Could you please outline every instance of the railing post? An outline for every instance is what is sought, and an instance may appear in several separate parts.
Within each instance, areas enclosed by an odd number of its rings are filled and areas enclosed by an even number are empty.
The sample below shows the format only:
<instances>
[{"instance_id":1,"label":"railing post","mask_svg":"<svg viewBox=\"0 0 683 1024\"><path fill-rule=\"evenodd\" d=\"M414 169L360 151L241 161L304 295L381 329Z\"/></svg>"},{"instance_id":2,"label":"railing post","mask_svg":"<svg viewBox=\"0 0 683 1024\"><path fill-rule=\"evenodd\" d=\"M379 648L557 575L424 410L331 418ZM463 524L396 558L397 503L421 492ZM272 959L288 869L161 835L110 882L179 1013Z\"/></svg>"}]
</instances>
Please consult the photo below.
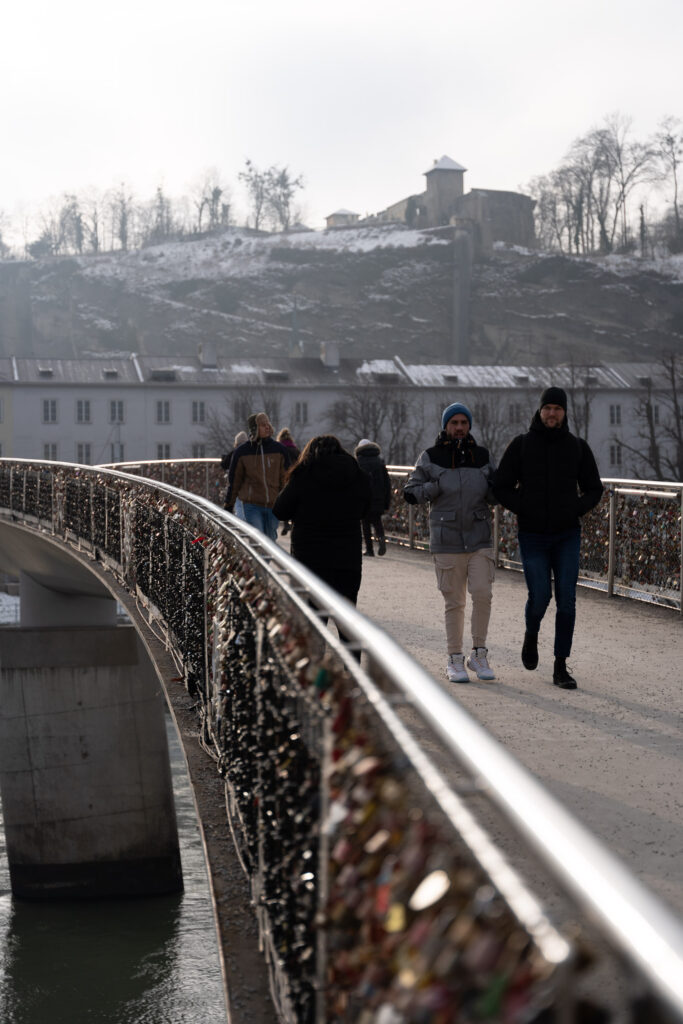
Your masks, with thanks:
<instances>
[{"instance_id":1,"label":"railing post","mask_svg":"<svg viewBox=\"0 0 683 1024\"><path fill-rule=\"evenodd\" d=\"M500 506L496 504L493 509L493 549L494 563L496 567L499 567L500 528Z\"/></svg>"},{"instance_id":2,"label":"railing post","mask_svg":"<svg viewBox=\"0 0 683 1024\"><path fill-rule=\"evenodd\" d=\"M609 491L609 512L608 535L608 556L607 593L609 597L614 596L614 585L616 554L616 492L614 486L610 486Z\"/></svg>"}]
</instances>

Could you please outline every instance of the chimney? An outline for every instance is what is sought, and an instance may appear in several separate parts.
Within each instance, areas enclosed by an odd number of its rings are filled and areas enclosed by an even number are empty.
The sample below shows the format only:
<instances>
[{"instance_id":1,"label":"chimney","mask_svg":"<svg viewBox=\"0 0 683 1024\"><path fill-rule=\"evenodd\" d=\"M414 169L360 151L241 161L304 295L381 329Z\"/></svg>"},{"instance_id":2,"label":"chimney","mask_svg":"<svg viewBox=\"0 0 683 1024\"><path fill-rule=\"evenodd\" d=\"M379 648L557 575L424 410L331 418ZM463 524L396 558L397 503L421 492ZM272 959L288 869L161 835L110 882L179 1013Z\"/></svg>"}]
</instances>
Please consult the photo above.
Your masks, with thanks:
<instances>
[{"instance_id":1,"label":"chimney","mask_svg":"<svg viewBox=\"0 0 683 1024\"><path fill-rule=\"evenodd\" d=\"M203 369L217 369L217 354L215 341L204 341L199 343L198 352L200 364Z\"/></svg>"},{"instance_id":2,"label":"chimney","mask_svg":"<svg viewBox=\"0 0 683 1024\"><path fill-rule=\"evenodd\" d=\"M322 342L320 349L320 354L321 360L324 366L335 369L339 368L340 363L339 348L337 342Z\"/></svg>"}]
</instances>

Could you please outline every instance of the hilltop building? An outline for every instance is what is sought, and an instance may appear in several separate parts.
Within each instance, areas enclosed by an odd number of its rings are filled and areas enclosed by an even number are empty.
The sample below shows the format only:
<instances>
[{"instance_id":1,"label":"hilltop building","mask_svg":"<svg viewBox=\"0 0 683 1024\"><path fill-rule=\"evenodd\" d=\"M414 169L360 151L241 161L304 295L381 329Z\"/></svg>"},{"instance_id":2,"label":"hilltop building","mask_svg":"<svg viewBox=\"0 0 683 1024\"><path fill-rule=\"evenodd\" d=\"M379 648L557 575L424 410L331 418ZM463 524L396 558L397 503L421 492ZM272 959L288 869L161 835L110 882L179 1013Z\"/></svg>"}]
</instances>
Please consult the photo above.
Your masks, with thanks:
<instances>
[{"instance_id":1,"label":"hilltop building","mask_svg":"<svg viewBox=\"0 0 683 1024\"><path fill-rule=\"evenodd\" d=\"M359 223L360 215L344 208L343 207L326 217L326 224L327 228L340 228L353 226Z\"/></svg>"},{"instance_id":2,"label":"hilltop building","mask_svg":"<svg viewBox=\"0 0 683 1024\"><path fill-rule=\"evenodd\" d=\"M490 251L494 241L531 248L535 246L535 231L533 213L535 201L526 195L516 192L477 188L464 193L464 176L467 169L447 155L443 155L425 172L426 190L399 200L373 216L360 220L357 214L341 209L326 218L328 228L381 223L397 223L413 228L437 228L452 225L470 235L474 257Z\"/></svg>"}]
</instances>

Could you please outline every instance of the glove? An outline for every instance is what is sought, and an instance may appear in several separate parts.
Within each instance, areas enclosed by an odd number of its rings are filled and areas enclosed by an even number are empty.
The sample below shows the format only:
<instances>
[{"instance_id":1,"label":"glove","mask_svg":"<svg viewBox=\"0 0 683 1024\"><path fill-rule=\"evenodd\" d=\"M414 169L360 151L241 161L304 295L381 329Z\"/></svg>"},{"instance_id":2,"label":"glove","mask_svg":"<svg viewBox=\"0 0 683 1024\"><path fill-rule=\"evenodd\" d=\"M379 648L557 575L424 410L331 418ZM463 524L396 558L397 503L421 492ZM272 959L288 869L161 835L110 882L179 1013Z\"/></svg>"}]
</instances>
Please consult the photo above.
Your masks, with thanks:
<instances>
[{"instance_id":1,"label":"glove","mask_svg":"<svg viewBox=\"0 0 683 1024\"><path fill-rule=\"evenodd\" d=\"M418 503L417 499L412 492L404 491L403 495L404 499L408 504L413 505L417 505Z\"/></svg>"}]
</instances>

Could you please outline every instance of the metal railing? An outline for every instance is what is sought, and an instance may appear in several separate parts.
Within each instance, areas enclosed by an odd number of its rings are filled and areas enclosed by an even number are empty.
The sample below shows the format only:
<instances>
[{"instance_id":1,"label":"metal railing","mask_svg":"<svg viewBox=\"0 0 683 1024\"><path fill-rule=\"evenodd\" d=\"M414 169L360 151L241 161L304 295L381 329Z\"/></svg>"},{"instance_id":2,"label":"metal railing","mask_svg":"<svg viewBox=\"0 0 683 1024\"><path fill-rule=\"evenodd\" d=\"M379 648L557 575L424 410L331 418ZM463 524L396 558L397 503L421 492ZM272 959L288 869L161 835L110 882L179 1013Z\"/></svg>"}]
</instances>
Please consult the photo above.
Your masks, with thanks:
<instances>
[{"instance_id":1,"label":"metal railing","mask_svg":"<svg viewBox=\"0 0 683 1024\"><path fill-rule=\"evenodd\" d=\"M600 504L583 518L579 583L604 591L610 596L616 595L651 602L683 611L683 598L681 588L681 567L683 560L683 484L606 478L602 481L605 489ZM388 517L387 530L394 540L414 548L428 549L429 532L428 506L408 506L402 499L402 486L413 467L389 466L395 498ZM497 565L521 570L515 515L497 505L494 510L494 547Z\"/></svg>"},{"instance_id":2,"label":"metal railing","mask_svg":"<svg viewBox=\"0 0 683 1024\"><path fill-rule=\"evenodd\" d=\"M128 590L175 656L198 715L200 739L224 779L229 824L250 883L278 1016L285 1022L367 1021L422 1021L439 1012L444 1019L522 1022L540 1019L572 1023L591 1010L578 1001L582 975L571 944L550 922L531 890L504 857L505 839L491 840L475 811L482 797L504 817L507 837L523 844L531 858L539 860L571 902L582 928L596 928L617 970L618 1008L604 992L604 1020L683 1021L683 932L680 921L575 820L414 661L387 636L274 543L205 499L118 471L0 459L0 518L85 552ZM447 780L416 741L413 728L397 710L405 702L451 757L457 778ZM344 643L325 626L332 619ZM637 1016L646 1000L648 1018Z\"/></svg>"},{"instance_id":3,"label":"metal railing","mask_svg":"<svg viewBox=\"0 0 683 1024\"><path fill-rule=\"evenodd\" d=\"M603 478L605 490L600 504L582 519L582 541L579 583L615 595L651 602L683 611L683 595L681 585L681 566L683 562L683 483ZM183 459L173 460L110 464L116 468L171 484L221 504L226 485L226 476L217 459ZM417 548L428 549L428 506L409 506L402 500L402 486L413 467L388 466L394 493L391 510L385 518L387 536L395 542ZM494 542L497 565L513 569L521 569L516 533L516 516L497 505L494 510Z\"/></svg>"}]
</instances>

